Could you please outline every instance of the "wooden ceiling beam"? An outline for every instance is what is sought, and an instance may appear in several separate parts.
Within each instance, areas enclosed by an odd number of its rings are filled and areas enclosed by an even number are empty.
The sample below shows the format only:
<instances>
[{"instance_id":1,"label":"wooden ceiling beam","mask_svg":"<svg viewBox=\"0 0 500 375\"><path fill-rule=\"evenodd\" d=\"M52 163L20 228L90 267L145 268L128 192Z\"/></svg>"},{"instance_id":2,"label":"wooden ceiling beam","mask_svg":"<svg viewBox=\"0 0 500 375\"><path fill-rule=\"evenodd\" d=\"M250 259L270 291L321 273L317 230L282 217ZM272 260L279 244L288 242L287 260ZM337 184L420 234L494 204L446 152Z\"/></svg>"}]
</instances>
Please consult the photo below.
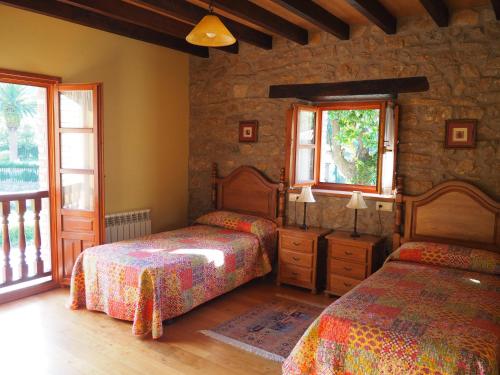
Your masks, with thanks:
<instances>
[{"instance_id":1,"label":"wooden ceiling beam","mask_svg":"<svg viewBox=\"0 0 500 375\"><path fill-rule=\"evenodd\" d=\"M265 9L247 0L240 0L236 1L232 0L201 0L206 3L210 4L233 15L255 24L285 38L293 41L304 46L308 43L308 31Z\"/></svg>"},{"instance_id":2,"label":"wooden ceiling beam","mask_svg":"<svg viewBox=\"0 0 500 375\"><path fill-rule=\"evenodd\" d=\"M308 0L272 0L276 3L280 5L289 11L315 25L324 31L332 34L342 40L346 40L349 39L350 33L350 26L320 6Z\"/></svg>"},{"instance_id":3,"label":"wooden ceiling beam","mask_svg":"<svg viewBox=\"0 0 500 375\"><path fill-rule=\"evenodd\" d=\"M447 27L449 23L449 12L448 8L446 4L443 0L420 0L420 2L438 26L443 27Z\"/></svg>"},{"instance_id":4,"label":"wooden ceiling beam","mask_svg":"<svg viewBox=\"0 0 500 375\"><path fill-rule=\"evenodd\" d=\"M413 77L389 79L368 80L360 81L350 81L329 83L309 84L301 84L271 85L269 91L269 98L297 98L311 101L322 100L331 100L337 97L357 96L378 95L396 95L400 93L421 92L429 90L429 84L426 77L421 76L419 77Z\"/></svg>"},{"instance_id":5,"label":"wooden ceiling beam","mask_svg":"<svg viewBox=\"0 0 500 375\"><path fill-rule=\"evenodd\" d=\"M390 34L395 34L397 27L397 19L377 0L347 0L348 3L360 12L366 17L373 23L382 29L385 33Z\"/></svg>"},{"instance_id":6,"label":"wooden ceiling beam","mask_svg":"<svg viewBox=\"0 0 500 375\"><path fill-rule=\"evenodd\" d=\"M204 47L200 47L192 45L182 39L140 26L119 20L107 17L103 15L69 5L61 3L55 0L0 0L0 3L18 8L24 10L30 11L86 26L108 32L173 49L201 57L208 57L208 49Z\"/></svg>"},{"instance_id":7,"label":"wooden ceiling beam","mask_svg":"<svg viewBox=\"0 0 500 375\"><path fill-rule=\"evenodd\" d=\"M185 0L127 0L127 2L132 3L165 15L176 18L191 24L196 24L207 14L207 10L190 3ZM261 48L268 50L272 49L272 36L249 27L219 15L222 21L235 37L240 40Z\"/></svg>"},{"instance_id":8,"label":"wooden ceiling beam","mask_svg":"<svg viewBox=\"0 0 500 375\"><path fill-rule=\"evenodd\" d=\"M63 3L71 5L115 19L145 27L166 34L183 39L189 34L193 27L192 25L170 18L164 16L154 12L124 2L120 0L57 0ZM222 50L231 53L238 54L238 44L236 43L231 46L220 48Z\"/></svg>"},{"instance_id":9,"label":"wooden ceiling beam","mask_svg":"<svg viewBox=\"0 0 500 375\"><path fill-rule=\"evenodd\" d=\"M500 20L500 0L492 0L492 5L495 12L496 18L498 20Z\"/></svg>"}]
</instances>

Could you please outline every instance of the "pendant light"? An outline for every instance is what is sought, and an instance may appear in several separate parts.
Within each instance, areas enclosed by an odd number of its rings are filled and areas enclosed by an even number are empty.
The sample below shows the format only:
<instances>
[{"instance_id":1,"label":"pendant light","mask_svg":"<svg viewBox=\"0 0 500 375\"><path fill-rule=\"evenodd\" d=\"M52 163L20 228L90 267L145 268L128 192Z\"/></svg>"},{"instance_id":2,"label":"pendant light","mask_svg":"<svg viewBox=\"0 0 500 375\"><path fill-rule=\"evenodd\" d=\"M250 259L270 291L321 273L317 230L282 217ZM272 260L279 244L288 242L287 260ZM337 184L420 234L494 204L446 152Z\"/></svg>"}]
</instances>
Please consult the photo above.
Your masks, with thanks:
<instances>
[{"instance_id":1,"label":"pendant light","mask_svg":"<svg viewBox=\"0 0 500 375\"><path fill-rule=\"evenodd\" d=\"M218 17L213 12L212 2L209 6L209 14L203 17L187 36L186 41L194 45L210 47L220 47L232 45L236 42L235 38Z\"/></svg>"}]
</instances>

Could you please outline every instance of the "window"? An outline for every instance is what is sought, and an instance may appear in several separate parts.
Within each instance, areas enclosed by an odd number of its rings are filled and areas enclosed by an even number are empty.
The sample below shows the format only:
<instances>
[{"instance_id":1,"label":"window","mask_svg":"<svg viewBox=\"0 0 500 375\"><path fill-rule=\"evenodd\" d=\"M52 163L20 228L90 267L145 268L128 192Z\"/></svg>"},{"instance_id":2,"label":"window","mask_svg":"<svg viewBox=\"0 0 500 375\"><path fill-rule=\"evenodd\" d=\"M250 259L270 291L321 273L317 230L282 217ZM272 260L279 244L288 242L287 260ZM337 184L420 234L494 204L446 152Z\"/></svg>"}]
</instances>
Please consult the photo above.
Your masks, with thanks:
<instances>
[{"instance_id":1,"label":"window","mask_svg":"<svg viewBox=\"0 0 500 375\"><path fill-rule=\"evenodd\" d=\"M342 190L348 191L359 190L364 192L390 194L393 186L395 130L395 112L391 102L383 101L370 101L372 102L343 103L315 106L294 105L293 113L292 136L291 143L290 172L292 186L312 185L319 189Z\"/></svg>"},{"instance_id":2,"label":"window","mask_svg":"<svg viewBox=\"0 0 500 375\"><path fill-rule=\"evenodd\" d=\"M68 283L76 257L86 248L103 242L103 223L102 144L100 101L101 84L60 84L60 78L0 69L0 191L2 198L4 229L0 239L0 246L4 250L0 258L0 303L62 283Z\"/></svg>"}]
</instances>

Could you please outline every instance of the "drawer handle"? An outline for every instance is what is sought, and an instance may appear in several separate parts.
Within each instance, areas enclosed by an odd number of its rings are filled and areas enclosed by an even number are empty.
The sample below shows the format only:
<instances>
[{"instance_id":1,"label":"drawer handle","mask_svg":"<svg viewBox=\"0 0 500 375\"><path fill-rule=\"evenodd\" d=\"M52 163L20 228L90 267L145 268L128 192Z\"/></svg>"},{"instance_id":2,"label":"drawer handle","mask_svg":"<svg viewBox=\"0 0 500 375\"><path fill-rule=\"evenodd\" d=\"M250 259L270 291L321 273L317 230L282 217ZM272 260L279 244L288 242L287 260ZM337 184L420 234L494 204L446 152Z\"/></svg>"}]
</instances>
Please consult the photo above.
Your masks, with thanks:
<instances>
[{"instance_id":1,"label":"drawer handle","mask_svg":"<svg viewBox=\"0 0 500 375\"><path fill-rule=\"evenodd\" d=\"M301 259L299 257L295 257L295 256L291 258L295 261L299 261Z\"/></svg>"},{"instance_id":2,"label":"drawer handle","mask_svg":"<svg viewBox=\"0 0 500 375\"><path fill-rule=\"evenodd\" d=\"M352 271L352 268L350 267L344 267L344 270L347 271Z\"/></svg>"},{"instance_id":3,"label":"drawer handle","mask_svg":"<svg viewBox=\"0 0 500 375\"><path fill-rule=\"evenodd\" d=\"M343 283L345 287L351 287L352 285L352 283L349 283L345 282Z\"/></svg>"},{"instance_id":4,"label":"drawer handle","mask_svg":"<svg viewBox=\"0 0 500 375\"><path fill-rule=\"evenodd\" d=\"M298 276L298 274L299 273L295 272L290 273L294 276Z\"/></svg>"},{"instance_id":5,"label":"drawer handle","mask_svg":"<svg viewBox=\"0 0 500 375\"><path fill-rule=\"evenodd\" d=\"M346 255L350 256L353 255L353 253L349 251L346 251L344 252L345 254Z\"/></svg>"},{"instance_id":6,"label":"drawer handle","mask_svg":"<svg viewBox=\"0 0 500 375\"><path fill-rule=\"evenodd\" d=\"M298 246L302 243L299 242L295 242L295 241L291 243L295 246Z\"/></svg>"}]
</instances>

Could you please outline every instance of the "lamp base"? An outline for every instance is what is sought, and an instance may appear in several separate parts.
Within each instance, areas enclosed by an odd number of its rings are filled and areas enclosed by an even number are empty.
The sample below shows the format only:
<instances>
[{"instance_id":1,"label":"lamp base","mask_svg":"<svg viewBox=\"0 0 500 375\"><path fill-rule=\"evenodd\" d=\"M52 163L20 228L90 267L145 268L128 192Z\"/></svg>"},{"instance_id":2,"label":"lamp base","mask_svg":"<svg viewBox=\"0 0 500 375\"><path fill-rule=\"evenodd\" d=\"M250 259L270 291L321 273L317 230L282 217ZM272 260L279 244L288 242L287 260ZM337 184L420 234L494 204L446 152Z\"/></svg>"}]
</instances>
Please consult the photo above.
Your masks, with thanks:
<instances>
[{"instance_id":1,"label":"lamp base","mask_svg":"<svg viewBox=\"0 0 500 375\"><path fill-rule=\"evenodd\" d=\"M303 221L302 225L298 226L303 230L307 230L308 228L308 226L306 224L306 210L307 204L308 203L304 202L303 220Z\"/></svg>"},{"instance_id":2,"label":"lamp base","mask_svg":"<svg viewBox=\"0 0 500 375\"><path fill-rule=\"evenodd\" d=\"M350 235L351 237L356 238L360 237L360 234L356 232L352 232Z\"/></svg>"}]
</instances>

